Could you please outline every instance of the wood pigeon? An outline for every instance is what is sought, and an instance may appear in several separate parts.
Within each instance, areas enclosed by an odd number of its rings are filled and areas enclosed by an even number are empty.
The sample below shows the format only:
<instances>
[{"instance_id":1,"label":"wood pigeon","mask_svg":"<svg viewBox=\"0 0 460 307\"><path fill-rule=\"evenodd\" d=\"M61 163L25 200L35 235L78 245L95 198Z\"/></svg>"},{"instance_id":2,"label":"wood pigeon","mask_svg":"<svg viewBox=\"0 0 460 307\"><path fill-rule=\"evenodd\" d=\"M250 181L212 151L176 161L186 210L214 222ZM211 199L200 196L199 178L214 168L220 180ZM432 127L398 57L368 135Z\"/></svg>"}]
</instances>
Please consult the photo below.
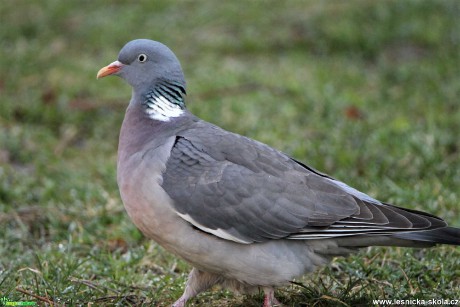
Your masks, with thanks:
<instances>
[{"instance_id":1,"label":"wood pigeon","mask_svg":"<svg viewBox=\"0 0 460 307\"><path fill-rule=\"evenodd\" d=\"M442 219L427 213L402 208L381 202L285 154L262 143L222 129L196 117L188 111L185 104L186 82L179 61L171 50L161 43L146 39L138 39L127 43L121 50L117 60L100 70L96 78L112 75L119 76L132 86L132 97L126 112L119 138L117 178L122 200L128 214L136 226L147 236L174 254L184 259L193 266L183 294L172 306L185 306L187 300L217 284L241 293L252 293L262 288L265 294L264 306L279 304L274 295L274 288L285 285L295 278L326 264L334 256L345 255L365 246L388 246L429 247L438 243L460 245L460 229L447 226Z\"/></svg>"}]
</instances>

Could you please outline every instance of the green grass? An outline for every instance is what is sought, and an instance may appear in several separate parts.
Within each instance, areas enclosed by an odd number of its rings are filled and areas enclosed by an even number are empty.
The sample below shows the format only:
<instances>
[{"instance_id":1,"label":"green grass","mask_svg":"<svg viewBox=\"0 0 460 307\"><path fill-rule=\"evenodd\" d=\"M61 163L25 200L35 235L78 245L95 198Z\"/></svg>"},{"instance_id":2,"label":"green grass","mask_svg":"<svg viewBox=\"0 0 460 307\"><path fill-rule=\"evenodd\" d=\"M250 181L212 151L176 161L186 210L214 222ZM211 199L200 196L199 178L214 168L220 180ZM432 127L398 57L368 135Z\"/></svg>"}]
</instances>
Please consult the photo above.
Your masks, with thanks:
<instances>
[{"instance_id":1,"label":"green grass","mask_svg":"<svg viewBox=\"0 0 460 307\"><path fill-rule=\"evenodd\" d=\"M242 2L190 1L160 1L132 4L122 1L4 1L0 2L0 202L0 295L15 301L32 301L71 305L167 306L180 296L190 267L141 235L124 212L116 184L116 155L118 131L131 93L129 86L116 78L94 79L98 69L115 60L119 49L129 40L142 37L156 39L170 46L181 60L188 82L188 107L198 116L225 128L267 143L381 200L443 216L451 225L460 227L460 5L458 1L249 1ZM403 299L460 299L460 249L446 246L424 250L393 248L371 248L351 257L335 259L330 266L297 281L302 285L280 289L276 295L288 306L367 306L376 298ZM209 291L190 302L195 306L260 306L262 296L236 296L224 291Z\"/></svg>"}]
</instances>

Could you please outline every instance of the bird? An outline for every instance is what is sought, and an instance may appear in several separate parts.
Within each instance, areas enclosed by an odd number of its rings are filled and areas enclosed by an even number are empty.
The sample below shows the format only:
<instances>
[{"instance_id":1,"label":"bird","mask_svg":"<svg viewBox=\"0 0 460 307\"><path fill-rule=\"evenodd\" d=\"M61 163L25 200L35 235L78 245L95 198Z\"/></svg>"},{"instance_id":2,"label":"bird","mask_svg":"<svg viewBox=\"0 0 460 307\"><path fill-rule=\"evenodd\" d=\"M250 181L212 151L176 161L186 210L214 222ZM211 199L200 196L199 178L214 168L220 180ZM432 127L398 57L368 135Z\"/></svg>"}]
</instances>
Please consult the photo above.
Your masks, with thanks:
<instances>
[{"instance_id":1,"label":"bird","mask_svg":"<svg viewBox=\"0 0 460 307\"><path fill-rule=\"evenodd\" d=\"M438 244L460 245L460 228L449 227L444 220L428 213L400 207L382 202L267 145L244 136L227 131L195 116L186 107L186 81L178 58L165 44L148 39L136 39L127 43L120 51L117 60L98 70L97 79L112 75L120 77L132 87L132 95L120 130L117 165L117 181L122 201L128 215L137 228L147 237L154 240L166 250L185 260L192 266L182 295L172 306L184 307L188 300L216 285L241 293L264 293L263 307L281 304L274 295L275 289L288 284L297 278L327 264L334 256L345 256L361 248L372 246L429 247Z\"/></svg>"}]
</instances>

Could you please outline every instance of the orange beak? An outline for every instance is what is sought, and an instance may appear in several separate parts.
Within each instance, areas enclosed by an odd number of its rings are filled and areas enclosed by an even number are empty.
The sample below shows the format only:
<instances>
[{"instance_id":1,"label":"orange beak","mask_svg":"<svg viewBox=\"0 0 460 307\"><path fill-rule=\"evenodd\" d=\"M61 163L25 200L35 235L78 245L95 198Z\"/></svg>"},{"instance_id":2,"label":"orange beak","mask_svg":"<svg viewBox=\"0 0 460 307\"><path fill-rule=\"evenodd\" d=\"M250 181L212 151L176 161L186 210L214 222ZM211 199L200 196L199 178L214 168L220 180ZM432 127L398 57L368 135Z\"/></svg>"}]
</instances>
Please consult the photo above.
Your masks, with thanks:
<instances>
[{"instance_id":1,"label":"orange beak","mask_svg":"<svg viewBox=\"0 0 460 307\"><path fill-rule=\"evenodd\" d=\"M100 69L97 74L97 79L110 75L111 75L119 71L123 66L123 64L122 63L118 61L114 61L114 62Z\"/></svg>"}]
</instances>

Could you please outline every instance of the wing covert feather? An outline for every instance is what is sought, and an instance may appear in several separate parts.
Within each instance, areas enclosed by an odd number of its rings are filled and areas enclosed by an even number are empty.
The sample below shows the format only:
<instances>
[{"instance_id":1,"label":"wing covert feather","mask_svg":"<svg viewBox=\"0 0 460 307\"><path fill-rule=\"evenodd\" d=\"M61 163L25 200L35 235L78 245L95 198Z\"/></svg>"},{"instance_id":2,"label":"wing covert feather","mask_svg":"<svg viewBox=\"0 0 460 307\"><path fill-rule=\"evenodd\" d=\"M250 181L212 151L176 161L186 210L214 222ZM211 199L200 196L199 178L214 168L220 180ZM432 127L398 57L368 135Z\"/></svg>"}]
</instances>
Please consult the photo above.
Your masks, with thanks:
<instances>
[{"instance_id":1,"label":"wing covert feather","mask_svg":"<svg viewBox=\"0 0 460 307\"><path fill-rule=\"evenodd\" d=\"M232 144L222 144L222 139L227 140L229 135L220 139L215 134L212 142L206 141L212 147L205 147L202 142L189 136L177 137L163 175L163 186L174 201L175 209L182 215L188 215L203 229L222 230L244 241L256 242L285 237L298 232L307 226L327 226L338 220L345 218L359 211L359 207L353 197L329 181L312 172L305 171L301 172L295 169L296 163L283 154L272 149L267 146L230 133ZM221 148L220 152L215 148Z\"/></svg>"}]
</instances>

